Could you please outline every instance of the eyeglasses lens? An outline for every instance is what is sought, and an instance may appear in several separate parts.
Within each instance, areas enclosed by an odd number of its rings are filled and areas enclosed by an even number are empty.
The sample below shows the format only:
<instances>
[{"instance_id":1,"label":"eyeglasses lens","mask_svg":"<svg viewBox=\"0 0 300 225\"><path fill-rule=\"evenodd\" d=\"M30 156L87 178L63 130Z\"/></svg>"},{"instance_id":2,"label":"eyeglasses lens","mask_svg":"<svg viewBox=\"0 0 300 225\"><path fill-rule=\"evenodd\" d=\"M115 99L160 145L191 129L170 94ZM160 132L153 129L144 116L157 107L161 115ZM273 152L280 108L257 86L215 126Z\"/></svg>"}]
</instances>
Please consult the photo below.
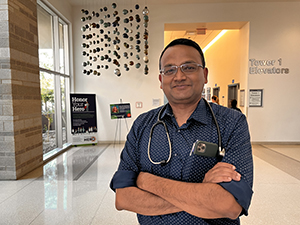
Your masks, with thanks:
<instances>
[{"instance_id":1,"label":"eyeglasses lens","mask_svg":"<svg viewBox=\"0 0 300 225\"><path fill-rule=\"evenodd\" d=\"M194 63L186 63L188 64L183 64L179 66L167 66L162 69L162 74L166 76L170 76L176 74L179 67L180 67L182 72L187 74L197 72L198 69L201 65Z\"/></svg>"}]
</instances>

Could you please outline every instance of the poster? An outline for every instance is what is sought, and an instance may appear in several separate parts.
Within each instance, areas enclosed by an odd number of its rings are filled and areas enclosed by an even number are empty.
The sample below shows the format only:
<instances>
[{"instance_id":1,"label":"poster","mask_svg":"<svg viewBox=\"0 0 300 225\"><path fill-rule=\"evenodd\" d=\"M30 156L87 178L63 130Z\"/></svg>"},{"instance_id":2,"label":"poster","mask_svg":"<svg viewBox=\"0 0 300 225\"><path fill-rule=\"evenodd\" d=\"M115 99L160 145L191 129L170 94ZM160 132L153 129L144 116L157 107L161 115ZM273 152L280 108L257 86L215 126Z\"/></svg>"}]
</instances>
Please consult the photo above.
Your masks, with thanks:
<instances>
[{"instance_id":1,"label":"poster","mask_svg":"<svg viewBox=\"0 0 300 225\"><path fill-rule=\"evenodd\" d=\"M240 90L240 102L239 106L242 107L244 107L245 103L245 90Z\"/></svg>"},{"instance_id":2,"label":"poster","mask_svg":"<svg viewBox=\"0 0 300 225\"><path fill-rule=\"evenodd\" d=\"M261 89L251 89L249 93L249 106L252 107L262 107L263 94L263 90Z\"/></svg>"},{"instance_id":3,"label":"poster","mask_svg":"<svg viewBox=\"0 0 300 225\"><path fill-rule=\"evenodd\" d=\"M207 87L207 96L206 97L208 98L206 98L209 102L211 99L211 88L209 87Z\"/></svg>"},{"instance_id":4,"label":"poster","mask_svg":"<svg viewBox=\"0 0 300 225\"><path fill-rule=\"evenodd\" d=\"M131 114L130 103L121 103L117 104L110 104L110 109L111 119L129 118L131 118Z\"/></svg>"},{"instance_id":5,"label":"poster","mask_svg":"<svg viewBox=\"0 0 300 225\"><path fill-rule=\"evenodd\" d=\"M96 98L95 94L70 94L71 118L71 126L72 140L72 145L91 144L97 144L97 139L96 137L97 133L97 129L96 106Z\"/></svg>"}]
</instances>

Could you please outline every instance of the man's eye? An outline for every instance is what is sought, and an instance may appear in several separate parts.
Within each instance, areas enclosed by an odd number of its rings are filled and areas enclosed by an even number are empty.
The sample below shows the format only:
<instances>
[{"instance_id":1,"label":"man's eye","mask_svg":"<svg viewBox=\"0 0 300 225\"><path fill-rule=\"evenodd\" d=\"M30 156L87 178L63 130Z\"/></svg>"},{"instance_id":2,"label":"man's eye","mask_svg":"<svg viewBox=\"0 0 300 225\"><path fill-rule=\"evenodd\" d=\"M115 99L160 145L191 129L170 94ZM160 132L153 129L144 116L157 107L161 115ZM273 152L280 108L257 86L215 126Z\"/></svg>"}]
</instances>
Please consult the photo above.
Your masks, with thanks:
<instances>
[{"instance_id":1,"label":"man's eye","mask_svg":"<svg viewBox=\"0 0 300 225\"><path fill-rule=\"evenodd\" d=\"M193 65L185 65L184 67L183 65L183 69L182 67L183 71L192 72L190 71L195 71L196 69L197 68Z\"/></svg>"},{"instance_id":2,"label":"man's eye","mask_svg":"<svg viewBox=\"0 0 300 225\"><path fill-rule=\"evenodd\" d=\"M171 67L169 68L165 68L164 70L164 74L168 75L171 74L175 73L176 69L176 68Z\"/></svg>"}]
</instances>

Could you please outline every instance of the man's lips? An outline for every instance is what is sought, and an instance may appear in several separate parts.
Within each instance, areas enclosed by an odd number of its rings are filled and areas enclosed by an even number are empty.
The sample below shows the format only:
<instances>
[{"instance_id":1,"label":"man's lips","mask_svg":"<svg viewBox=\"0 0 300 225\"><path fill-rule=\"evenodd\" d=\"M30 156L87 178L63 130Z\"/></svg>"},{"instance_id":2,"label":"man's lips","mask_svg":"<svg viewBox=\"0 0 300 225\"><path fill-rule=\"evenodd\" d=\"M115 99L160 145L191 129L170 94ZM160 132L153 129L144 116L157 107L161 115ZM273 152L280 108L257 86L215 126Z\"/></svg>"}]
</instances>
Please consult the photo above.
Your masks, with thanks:
<instances>
[{"instance_id":1,"label":"man's lips","mask_svg":"<svg viewBox=\"0 0 300 225\"><path fill-rule=\"evenodd\" d=\"M176 88L181 89L185 88L192 85L187 84L178 84L176 85L175 85L171 88Z\"/></svg>"}]
</instances>

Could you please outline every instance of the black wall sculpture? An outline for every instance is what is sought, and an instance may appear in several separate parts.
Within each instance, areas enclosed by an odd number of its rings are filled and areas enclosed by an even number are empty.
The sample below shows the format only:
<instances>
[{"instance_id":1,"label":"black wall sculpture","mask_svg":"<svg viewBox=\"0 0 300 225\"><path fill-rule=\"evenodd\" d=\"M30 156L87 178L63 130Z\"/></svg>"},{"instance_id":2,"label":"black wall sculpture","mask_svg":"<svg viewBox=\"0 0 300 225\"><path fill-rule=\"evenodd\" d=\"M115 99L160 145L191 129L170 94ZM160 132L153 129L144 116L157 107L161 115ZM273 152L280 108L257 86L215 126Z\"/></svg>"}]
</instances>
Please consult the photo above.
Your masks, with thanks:
<instances>
[{"instance_id":1,"label":"black wall sculpture","mask_svg":"<svg viewBox=\"0 0 300 225\"><path fill-rule=\"evenodd\" d=\"M110 7L105 7L98 9L96 9L91 12L85 9L81 9L82 15L81 19L82 23L82 53L84 60L82 64L84 75L95 75L99 76L106 73L109 68L113 68L115 76L121 76L123 72L127 72L134 69L141 70L144 75L148 75L149 71L148 65L148 52L149 46L148 41L149 33L147 29L149 20L149 11L146 6L142 11L138 3L131 9L122 9L119 11L116 3L112 3Z\"/></svg>"}]
</instances>

